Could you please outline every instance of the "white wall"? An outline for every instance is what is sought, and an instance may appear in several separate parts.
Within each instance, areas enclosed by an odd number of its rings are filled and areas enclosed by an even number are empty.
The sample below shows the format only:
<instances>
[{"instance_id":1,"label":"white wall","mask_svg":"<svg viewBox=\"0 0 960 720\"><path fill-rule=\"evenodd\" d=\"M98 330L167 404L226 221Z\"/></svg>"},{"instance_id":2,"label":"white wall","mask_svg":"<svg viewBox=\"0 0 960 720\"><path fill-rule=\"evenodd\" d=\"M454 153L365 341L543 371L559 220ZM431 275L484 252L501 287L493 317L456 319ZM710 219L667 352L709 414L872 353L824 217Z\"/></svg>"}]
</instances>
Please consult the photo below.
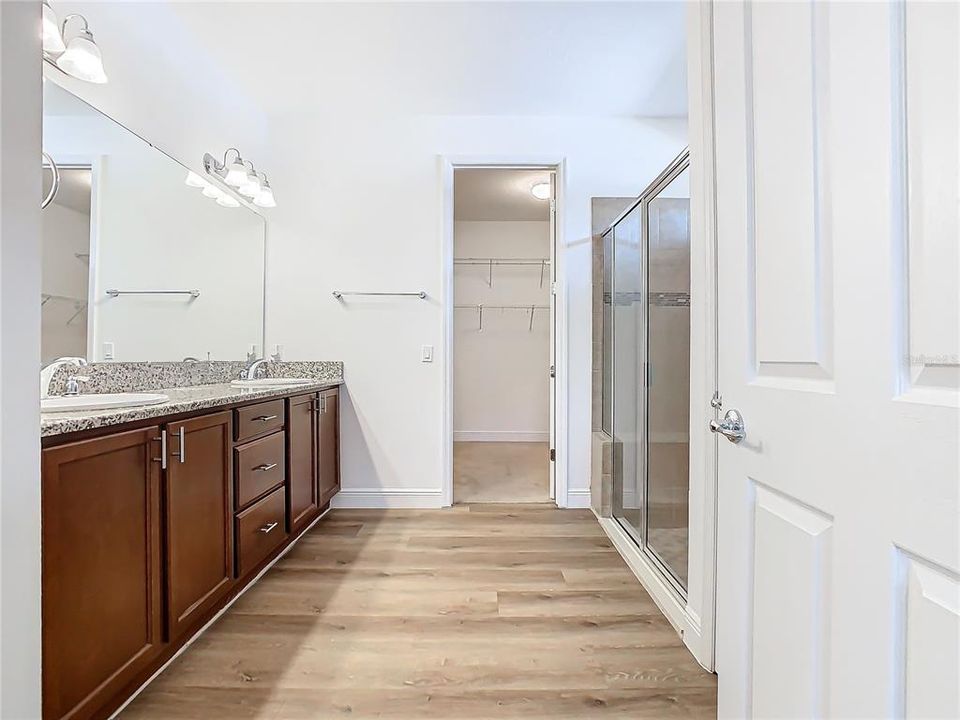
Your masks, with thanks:
<instances>
[{"instance_id":1,"label":"white wall","mask_svg":"<svg viewBox=\"0 0 960 720\"><path fill-rule=\"evenodd\" d=\"M0 718L39 718L41 713L40 556L39 404L37 385L40 349L40 208L41 187L40 136L41 121L39 20L40 2L0 2L0 212L0 574Z\"/></svg>"},{"instance_id":2,"label":"white wall","mask_svg":"<svg viewBox=\"0 0 960 720\"><path fill-rule=\"evenodd\" d=\"M567 364L558 368L569 393L568 467L572 504L589 505L591 329L590 197L637 195L686 143L685 121L587 118L422 116L391 118L333 113L325 118L270 118L274 137L309 137L312 141L295 147L277 143L270 161L278 178L302 178L309 167L310 182L285 182L281 204L272 214L268 268L268 344L283 343L286 357L343 359L348 387L341 417L343 488L338 503L439 505L441 501L443 368L441 288L443 194L440 156L482 156L499 163L518 158L565 159L565 187L561 187L560 228L561 315L566 321ZM329 295L332 290L426 290L431 298L338 302ZM434 364L420 363L420 347L428 343L436 348Z\"/></svg>"},{"instance_id":3,"label":"white wall","mask_svg":"<svg viewBox=\"0 0 960 720\"><path fill-rule=\"evenodd\" d=\"M484 313L483 330L479 329L478 311L463 309L454 312L454 440L482 441L549 441L549 311L536 310L531 331L529 311L487 309ZM490 266L456 265L454 269L455 301L456 305L549 305L550 266L545 267L542 287L540 265L493 267L492 283L488 284ZM546 221L456 221L454 229L454 257L549 258L550 223Z\"/></svg>"}]
</instances>

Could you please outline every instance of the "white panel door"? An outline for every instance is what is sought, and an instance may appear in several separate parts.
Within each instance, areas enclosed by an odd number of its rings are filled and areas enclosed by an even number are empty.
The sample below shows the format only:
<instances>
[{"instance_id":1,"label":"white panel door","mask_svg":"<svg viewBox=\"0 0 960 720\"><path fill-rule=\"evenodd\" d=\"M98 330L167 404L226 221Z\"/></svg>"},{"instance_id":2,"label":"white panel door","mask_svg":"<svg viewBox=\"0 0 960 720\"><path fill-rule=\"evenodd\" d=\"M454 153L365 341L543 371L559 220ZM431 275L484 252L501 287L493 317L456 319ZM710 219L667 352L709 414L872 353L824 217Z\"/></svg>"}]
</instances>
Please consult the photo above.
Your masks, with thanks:
<instances>
[{"instance_id":1,"label":"white panel door","mask_svg":"<svg viewBox=\"0 0 960 720\"><path fill-rule=\"evenodd\" d=\"M960 718L960 503L960 310L960 184L960 3L724 2L714 4L714 40L719 318L719 381L724 413L734 408L742 413L747 436L736 445L719 435L717 661L721 718Z\"/></svg>"}]
</instances>

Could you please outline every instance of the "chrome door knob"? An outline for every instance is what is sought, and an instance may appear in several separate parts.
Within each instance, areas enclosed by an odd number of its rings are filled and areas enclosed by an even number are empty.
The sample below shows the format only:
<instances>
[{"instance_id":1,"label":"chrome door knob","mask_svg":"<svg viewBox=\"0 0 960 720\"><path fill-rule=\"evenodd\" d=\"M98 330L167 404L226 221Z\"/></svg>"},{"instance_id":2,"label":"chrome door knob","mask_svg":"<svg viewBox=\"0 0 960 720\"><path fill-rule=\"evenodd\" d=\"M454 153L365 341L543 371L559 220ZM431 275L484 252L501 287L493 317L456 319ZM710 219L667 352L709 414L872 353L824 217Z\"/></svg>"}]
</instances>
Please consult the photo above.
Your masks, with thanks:
<instances>
[{"instance_id":1,"label":"chrome door knob","mask_svg":"<svg viewBox=\"0 0 960 720\"><path fill-rule=\"evenodd\" d=\"M746 436L745 425L742 417L738 410L732 409L727 411L722 421L712 420L710 423L710 431L721 434L734 444L741 442Z\"/></svg>"}]
</instances>

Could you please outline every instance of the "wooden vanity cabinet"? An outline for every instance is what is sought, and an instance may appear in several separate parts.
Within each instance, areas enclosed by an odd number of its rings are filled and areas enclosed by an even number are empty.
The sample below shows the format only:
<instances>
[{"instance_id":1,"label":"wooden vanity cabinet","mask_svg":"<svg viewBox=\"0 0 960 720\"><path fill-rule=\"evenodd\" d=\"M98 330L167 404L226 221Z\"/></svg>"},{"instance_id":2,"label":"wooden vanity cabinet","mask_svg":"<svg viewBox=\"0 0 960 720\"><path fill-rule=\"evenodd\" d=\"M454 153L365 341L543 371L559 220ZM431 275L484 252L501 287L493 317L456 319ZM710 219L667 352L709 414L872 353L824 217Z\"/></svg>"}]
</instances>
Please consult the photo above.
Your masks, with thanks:
<instances>
[{"instance_id":1,"label":"wooden vanity cabinet","mask_svg":"<svg viewBox=\"0 0 960 720\"><path fill-rule=\"evenodd\" d=\"M339 410L338 406L339 394L338 388L319 392L319 404L317 408L318 422L318 464L319 504L321 508L325 505L340 491L339 451Z\"/></svg>"},{"instance_id":2,"label":"wooden vanity cabinet","mask_svg":"<svg viewBox=\"0 0 960 720\"><path fill-rule=\"evenodd\" d=\"M81 439L45 438L42 456L42 574L43 720L79 720L106 718L307 527L339 488L336 389L238 404L234 407L84 432Z\"/></svg>"},{"instance_id":3,"label":"wooden vanity cabinet","mask_svg":"<svg viewBox=\"0 0 960 720\"><path fill-rule=\"evenodd\" d=\"M314 393L292 397L287 400L287 452L288 486L287 492L289 532L295 532L310 522L320 509L319 490L317 479L318 443L318 423L316 410L319 406L318 394Z\"/></svg>"},{"instance_id":4,"label":"wooden vanity cabinet","mask_svg":"<svg viewBox=\"0 0 960 720\"><path fill-rule=\"evenodd\" d=\"M43 452L42 495L42 552L43 718L91 717L106 699L116 694L153 664L163 649L161 537L161 496L160 427L152 426L49 448Z\"/></svg>"},{"instance_id":5,"label":"wooden vanity cabinet","mask_svg":"<svg viewBox=\"0 0 960 720\"><path fill-rule=\"evenodd\" d=\"M166 560L168 633L172 640L200 621L208 609L230 590L234 575L232 441L230 412L220 412L166 425L170 457L168 461L165 488L166 522Z\"/></svg>"}]
</instances>

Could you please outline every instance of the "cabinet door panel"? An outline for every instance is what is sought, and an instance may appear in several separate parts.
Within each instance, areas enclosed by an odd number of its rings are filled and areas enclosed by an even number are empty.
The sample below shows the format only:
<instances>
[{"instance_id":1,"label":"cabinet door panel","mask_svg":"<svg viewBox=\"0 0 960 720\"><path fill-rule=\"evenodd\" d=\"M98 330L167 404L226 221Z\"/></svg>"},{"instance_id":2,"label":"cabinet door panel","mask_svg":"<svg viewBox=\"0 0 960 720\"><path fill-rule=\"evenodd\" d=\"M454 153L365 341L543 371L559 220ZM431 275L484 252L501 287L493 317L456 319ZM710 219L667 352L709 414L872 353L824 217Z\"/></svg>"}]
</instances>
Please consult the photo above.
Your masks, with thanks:
<instances>
[{"instance_id":1,"label":"cabinet door panel","mask_svg":"<svg viewBox=\"0 0 960 720\"><path fill-rule=\"evenodd\" d=\"M233 579L232 490L231 417L229 411L192 419L167 426L171 456L168 463L166 493L168 629L171 638L176 638L198 620L231 586Z\"/></svg>"},{"instance_id":2,"label":"cabinet door panel","mask_svg":"<svg viewBox=\"0 0 960 720\"><path fill-rule=\"evenodd\" d=\"M340 490L339 457L338 389L321 392L320 404L318 442L320 505L325 505Z\"/></svg>"},{"instance_id":3,"label":"cabinet door panel","mask_svg":"<svg viewBox=\"0 0 960 720\"><path fill-rule=\"evenodd\" d=\"M162 649L160 518L160 428L150 427L48 449L43 452L42 511L43 524L42 555L43 718L89 717L109 698L150 665Z\"/></svg>"},{"instance_id":4,"label":"cabinet door panel","mask_svg":"<svg viewBox=\"0 0 960 720\"><path fill-rule=\"evenodd\" d=\"M319 508L319 497L317 481L317 421L315 409L319 406L316 393L288 399L287 428L289 531L294 532L310 520Z\"/></svg>"}]
</instances>

